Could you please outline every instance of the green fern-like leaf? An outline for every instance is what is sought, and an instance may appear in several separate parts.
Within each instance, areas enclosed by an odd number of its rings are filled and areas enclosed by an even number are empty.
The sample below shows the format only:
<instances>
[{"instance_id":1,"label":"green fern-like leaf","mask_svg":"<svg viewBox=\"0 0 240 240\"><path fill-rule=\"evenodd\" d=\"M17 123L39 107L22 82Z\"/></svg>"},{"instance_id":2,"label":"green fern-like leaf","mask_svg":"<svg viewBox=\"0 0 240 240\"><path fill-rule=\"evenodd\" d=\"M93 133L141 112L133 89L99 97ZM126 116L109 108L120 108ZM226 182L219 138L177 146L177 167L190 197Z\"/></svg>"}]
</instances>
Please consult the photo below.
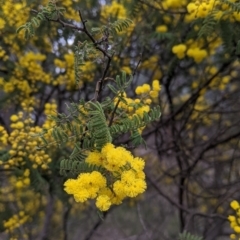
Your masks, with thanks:
<instances>
[{"instance_id":1,"label":"green fern-like leaf","mask_svg":"<svg viewBox=\"0 0 240 240\"><path fill-rule=\"evenodd\" d=\"M96 49L94 44L87 42L89 41L86 41L82 42L78 42L78 44L74 49L74 63L75 77L75 81L76 85L78 85L80 80L81 74L81 66L83 66L85 64L85 60L91 55L95 55L96 53Z\"/></svg>"},{"instance_id":2,"label":"green fern-like leaf","mask_svg":"<svg viewBox=\"0 0 240 240\"><path fill-rule=\"evenodd\" d=\"M95 27L91 29L92 34L104 34L106 32L110 33L111 35L116 36L118 32L121 32L127 29L133 23L131 19L119 19L110 24L102 26L101 28Z\"/></svg>"},{"instance_id":3,"label":"green fern-like leaf","mask_svg":"<svg viewBox=\"0 0 240 240\"><path fill-rule=\"evenodd\" d=\"M223 45L226 51L231 53L234 47L233 44L233 33L231 23L230 23L226 21L221 21L219 27L220 25L220 34L223 41Z\"/></svg>"},{"instance_id":4,"label":"green fern-like leaf","mask_svg":"<svg viewBox=\"0 0 240 240\"><path fill-rule=\"evenodd\" d=\"M104 112L100 103L98 102L92 103L94 102L89 102L90 108L89 114L91 116L88 123L88 128L91 133L93 138L94 138L95 144L95 146L97 150L101 150L101 149L106 143L111 142L112 142L112 138L109 130Z\"/></svg>"},{"instance_id":5,"label":"green fern-like leaf","mask_svg":"<svg viewBox=\"0 0 240 240\"><path fill-rule=\"evenodd\" d=\"M118 20L112 23L110 23L110 26L109 31L113 33L114 34L118 32L121 32L126 29L133 23L132 20L128 19L118 19Z\"/></svg>"},{"instance_id":6,"label":"green fern-like leaf","mask_svg":"<svg viewBox=\"0 0 240 240\"><path fill-rule=\"evenodd\" d=\"M137 129L135 129L131 131L131 135L130 139L134 147L138 146L142 144L144 144L145 148L146 146L146 144L140 133Z\"/></svg>"},{"instance_id":7,"label":"green fern-like leaf","mask_svg":"<svg viewBox=\"0 0 240 240\"><path fill-rule=\"evenodd\" d=\"M25 31L25 38L27 39L35 35L35 28L39 27L42 21L49 19L55 19L59 17L59 15L63 15L65 8L61 7L57 7L55 2L53 1L49 1L47 5L44 7L43 7L41 11L37 13L37 15L30 20L30 21L25 24L21 26L17 29L17 33L18 33L23 30Z\"/></svg>"},{"instance_id":8,"label":"green fern-like leaf","mask_svg":"<svg viewBox=\"0 0 240 240\"><path fill-rule=\"evenodd\" d=\"M218 11L213 11L208 15L207 15L203 21L202 25L198 33L198 36L199 38L204 37L210 36L214 31L214 28L215 30L217 23L217 19L216 21L215 15L217 12Z\"/></svg>"},{"instance_id":9,"label":"green fern-like leaf","mask_svg":"<svg viewBox=\"0 0 240 240\"><path fill-rule=\"evenodd\" d=\"M76 161L68 159L62 159L60 163L60 174L63 175L67 175L69 172L73 174L88 173L86 172L98 171L102 173L103 174L105 173L105 169L103 167L91 164L85 163L87 162Z\"/></svg>"},{"instance_id":10,"label":"green fern-like leaf","mask_svg":"<svg viewBox=\"0 0 240 240\"><path fill-rule=\"evenodd\" d=\"M5 162L9 160L10 158L10 156L7 150L0 150L0 157L1 161Z\"/></svg>"},{"instance_id":11,"label":"green fern-like leaf","mask_svg":"<svg viewBox=\"0 0 240 240\"><path fill-rule=\"evenodd\" d=\"M159 32L155 33L154 32L153 36L155 39L163 41L161 40L172 40L174 37L175 36L171 33L167 32L163 33L165 32L160 33Z\"/></svg>"},{"instance_id":12,"label":"green fern-like leaf","mask_svg":"<svg viewBox=\"0 0 240 240\"><path fill-rule=\"evenodd\" d=\"M136 115L134 115L132 119L126 118L122 119L119 123L113 124L110 128L110 133L115 136L131 131L133 129L137 129L147 125L149 123L158 120L160 117L161 115L160 108L159 106L152 109L151 109L149 113L144 113L144 117L142 119L140 116Z\"/></svg>"}]
</instances>

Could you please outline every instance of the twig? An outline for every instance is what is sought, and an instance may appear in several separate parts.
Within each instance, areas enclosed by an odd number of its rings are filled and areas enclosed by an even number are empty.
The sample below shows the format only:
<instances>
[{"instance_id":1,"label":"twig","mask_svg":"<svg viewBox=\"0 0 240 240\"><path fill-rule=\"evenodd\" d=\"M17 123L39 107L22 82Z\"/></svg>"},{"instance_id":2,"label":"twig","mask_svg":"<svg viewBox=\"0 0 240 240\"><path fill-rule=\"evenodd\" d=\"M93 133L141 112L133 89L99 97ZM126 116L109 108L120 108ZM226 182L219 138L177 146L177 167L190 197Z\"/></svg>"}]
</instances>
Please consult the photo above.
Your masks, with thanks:
<instances>
[{"instance_id":1,"label":"twig","mask_svg":"<svg viewBox=\"0 0 240 240\"><path fill-rule=\"evenodd\" d=\"M99 46L99 44L93 37L88 30L86 26L86 24L87 20L84 20L82 16L80 9L78 12L79 14L80 19L83 25L83 31L90 39L94 44L96 49L103 53L104 57L106 57L108 58L107 63L102 76L99 82L98 83L97 90L99 91L95 92L95 96L94 100L97 101L98 98L100 93L101 93L103 87L103 83L109 69L112 58L113 57L109 55L106 50Z\"/></svg>"},{"instance_id":2,"label":"twig","mask_svg":"<svg viewBox=\"0 0 240 240\"><path fill-rule=\"evenodd\" d=\"M139 67L142 60L142 55L141 53L140 58L133 72L132 76L134 77L137 71L138 67Z\"/></svg>"},{"instance_id":3,"label":"twig","mask_svg":"<svg viewBox=\"0 0 240 240\"><path fill-rule=\"evenodd\" d=\"M116 104L111 116L111 118L109 122L108 127L110 127L112 125L115 113L117 109L120 102L120 100L119 98L117 103L118 104Z\"/></svg>"}]
</instances>

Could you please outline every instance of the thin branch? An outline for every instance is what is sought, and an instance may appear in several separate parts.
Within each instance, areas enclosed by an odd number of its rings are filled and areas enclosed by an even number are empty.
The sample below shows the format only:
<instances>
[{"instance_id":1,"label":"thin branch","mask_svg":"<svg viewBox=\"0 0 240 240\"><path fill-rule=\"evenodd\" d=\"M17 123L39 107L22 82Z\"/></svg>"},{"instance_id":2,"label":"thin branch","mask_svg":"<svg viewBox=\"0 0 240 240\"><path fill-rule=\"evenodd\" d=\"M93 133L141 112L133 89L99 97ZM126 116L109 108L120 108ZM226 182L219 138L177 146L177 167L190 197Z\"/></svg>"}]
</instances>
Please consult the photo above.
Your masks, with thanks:
<instances>
[{"instance_id":1,"label":"thin branch","mask_svg":"<svg viewBox=\"0 0 240 240\"><path fill-rule=\"evenodd\" d=\"M228 220L227 217L223 216L219 214L205 214L201 212L195 211L185 207L177 202L175 201L166 194L159 188L154 180L152 180L147 174L147 179L158 193L163 197L169 202L173 205L179 209L180 209L187 213L187 214L196 215L206 218L219 218L223 220Z\"/></svg>"}]
</instances>

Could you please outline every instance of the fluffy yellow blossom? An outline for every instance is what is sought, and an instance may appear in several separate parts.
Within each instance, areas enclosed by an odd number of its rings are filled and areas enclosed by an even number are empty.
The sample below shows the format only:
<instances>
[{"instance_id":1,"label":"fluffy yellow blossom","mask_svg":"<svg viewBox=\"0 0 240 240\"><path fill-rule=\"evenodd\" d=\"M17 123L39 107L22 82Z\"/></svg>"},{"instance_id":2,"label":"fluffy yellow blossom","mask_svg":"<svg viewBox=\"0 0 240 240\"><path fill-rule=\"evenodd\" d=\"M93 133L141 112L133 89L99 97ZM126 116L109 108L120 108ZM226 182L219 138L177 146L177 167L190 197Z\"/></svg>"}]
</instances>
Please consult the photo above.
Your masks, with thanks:
<instances>
[{"instance_id":1,"label":"fluffy yellow blossom","mask_svg":"<svg viewBox=\"0 0 240 240\"><path fill-rule=\"evenodd\" d=\"M99 196L98 196L96 200L96 204L97 208L101 211L106 211L110 208L111 204L110 198L106 195L101 195Z\"/></svg>"},{"instance_id":2,"label":"fluffy yellow blossom","mask_svg":"<svg viewBox=\"0 0 240 240\"><path fill-rule=\"evenodd\" d=\"M126 164L127 160L129 160L125 157L124 150L122 148L118 147L118 148L111 149L110 151L106 153L105 158L106 158L103 165L107 170L112 171L112 172L117 171Z\"/></svg>"},{"instance_id":3,"label":"fluffy yellow blossom","mask_svg":"<svg viewBox=\"0 0 240 240\"><path fill-rule=\"evenodd\" d=\"M101 13L101 17L103 17L103 19L108 19L109 17L118 18L126 18L127 16L127 12L124 6L116 1L112 1L110 5L103 5L102 8Z\"/></svg>"},{"instance_id":4,"label":"fluffy yellow blossom","mask_svg":"<svg viewBox=\"0 0 240 240\"><path fill-rule=\"evenodd\" d=\"M231 223L232 222L236 221L236 217L232 215L230 215L229 217L228 215L228 219Z\"/></svg>"},{"instance_id":5,"label":"fluffy yellow blossom","mask_svg":"<svg viewBox=\"0 0 240 240\"><path fill-rule=\"evenodd\" d=\"M168 31L168 27L165 25L160 25L156 27L156 32L163 33Z\"/></svg>"},{"instance_id":6,"label":"fluffy yellow blossom","mask_svg":"<svg viewBox=\"0 0 240 240\"><path fill-rule=\"evenodd\" d=\"M190 12L190 14L195 12L196 11L198 7L195 3L191 2L187 5L187 10L189 14Z\"/></svg>"},{"instance_id":7,"label":"fluffy yellow blossom","mask_svg":"<svg viewBox=\"0 0 240 240\"><path fill-rule=\"evenodd\" d=\"M144 103L150 105L152 102L153 101L149 98L147 99L146 100L145 98Z\"/></svg>"},{"instance_id":8,"label":"fluffy yellow blossom","mask_svg":"<svg viewBox=\"0 0 240 240\"><path fill-rule=\"evenodd\" d=\"M230 203L231 208L234 210L235 210L235 215L230 215L229 214L228 219L230 223L230 226L233 230L234 232L235 233L230 235L230 239L239 239L236 237L240 237L240 217L239 219L240 213L239 215L240 211L240 206L238 201L234 200Z\"/></svg>"},{"instance_id":9,"label":"fluffy yellow blossom","mask_svg":"<svg viewBox=\"0 0 240 240\"><path fill-rule=\"evenodd\" d=\"M150 91L149 95L153 98L157 98L159 95L158 91Z\"/></svg>"},{"instance_id":10,"label":"fluffy yellow blossom","mask_svg":"<svg viewBox=\"0 0 240 240\"><path fill-rule=\"evenodd\" d=\"M26 212L20 211L19 214L16 214L12 216L12 217L7 220L4 220L3 223L4 228L11 231L19 227L25 223L27 220L28 222L29 216L24 213Z\"/></svg>"},{"instance_id":11,"label":"fluffy yellow blossom","mask_svg":"<svg viewBox=\"0 0 240 240\"><path fill-rule=\"evenodd\" d=\"M153 80L152 85L152 86L153 91L160 91L161 90L161 86L160 85L159 80Z\"/></svg>"},{"instance_id":12,"label":"fluffy yellow blossom","mask_svg":"<svg viewBox=\"0 0 240 240\"><path fill-rule=\"evenodd\" d=\"M145 191L146 189L145 175L143 171L145 164L143 159L139 158L134 158L132 154L123 147L115 147L112 143L107 143L100 152L90 152L86 158L86 162L95 165L101 166L105 173L103 177L101 172L95 171L88 173L80 173L77 179L68 179L64 184L64 189L68 194L72 194L76 202L84 202L90 199L96 199L96 205L99 210L103 211L107 211L112 204L120 204L125 197L135 197Z\"/></svg>"},{"instance_id":13,"label":"fluffy yellow blossom","mask_svg":"<svg viewBox=\"0 0 240 240\"><path fill-rule=\"evenodd\" d=\"M131 197L135 197L140 194L144 192L146 189L146 182L144 180L138 179L136 180L135 181L135 182L130 185L125 186L125 191L127 196Z\"/></svg>"},{"instance_id":14,"label":"fluffy yellow blossom","mask_svg":"<svg viewBox=\"0 0 240 240\"><path fill-rule=\"evenodd\" d=\"M96 151L94 152L90 152L86 159L86 162L90 164L99 165L97 166L103 165L103 162L104 158L103 158L101 153Z\"/></svg>"},{"instance_id":15,"label":"fluffy yellow blossom","mask_svg":"<svg viewBox=\"0 0 240 240\"><path fill-rule=\"evenodd\" d=\"M144 93L142 86L138 86L135 90L135 92L138 96L139 95Z\"/></svg>"},{"instance_id":16,"label":"fluffy yellow blossom","mask_svg":"<svg viewBox=\"0 0 240 240\"><path fill-rule=\"evenodd\" d=\"M175 55L176 54L179 59L183 59L185 56L185 54L187 47L185 44L179 44L174 46L173 45L172 51Z\"/></svg>"},{"instance_id":17,"label":"fluffy yellow blossom","mask_svg":"<svg viewBox=\"0 0 240 240\"><path fill-rule=\"evenodd\" d=\"M143 84L142 87L143 89L143 93L148 93L149 92L151 88L149 84Z\"/></svg>"},{"instance_id":18,"label":"fluffy yellow blossom","mask_svg":"<svg viewBox=\"0 0 240 240\"><path fill-rule=\"evenodd\" d=\"M113 150L114 149L114 145L112 143L108 143L102 148L101 153L105 156L106 156L108 152Z\"/></svg>"},{"instance_id":19,"label":"fluffy yellow blossom","mask_svg":"<svg viewBox=\"0 0 240 240\"><path fill-rule=\"evenodd\" d=\"M102 176L101 172L94 171L90 173L81 173L76 180L74 179L68 179L64 184L64 190L69 194L73 194L74 197L77 202L85 202L86 200L96 198L98 193L100 189L106 187L106 178Z\"/></svg>"},{"instance_id":20,"label":"fluffy yellow blossom","mask_svg":"<svg viewBox=\"0 0 240 240\"><path fill-rule=\"evenodd\" d=\"M0 125L0 150L1 148L1 144L4 146L6 146L8 141L8 134L4 127Z\"/></svg>"},{"instance_id":21,"label":"fluffy yellow blossom","mask_svg":"<svg viewBox=\"0 0 240 240\"><path fill-rule=\"evenodd\" d=\"M134 170L138 172L139 171L143 171L145 165L145 161L141 158L137 157L135 158L130 162L131 166Z\"/></svg>"},{"instance_id":22,"label":"fluffy yellow blossom","mask_svg":"<svg viewBox=\"0 0 240 240\"><path fill-rule=\"evenodd\" d=\"M143 106L139 108L136 110L136 114L142 117L143 117L145 111L145 113L148 113L150 111L150 107L148 105L144 105L146 106ZM151 97L151 94L150 95Z\"/></svg>"},{"instance_id":23,"label":"fluffy yellow blossom","mask_svg":"<svg viewBox=\"0 0 240 240\"><path fill-rule=\"evenodd\" d=\"M10 118L11 121L14 122L18 121L18 119L19 119L17 115L12 115Z\"/></svg>"},{"instance_id":24,"label":"fluffy yellow blossom","mask_svg":"<svg viewBox=\"0 0 240 240\"><path fill-rule=\"evenodd\" d=\"M237 239L236 235L235 234L231 234L230 237L230 239Z\"/></svg>"},{"instance_id":25,"label":"fluffy yellow blossom","mask_svg":"<svg viewBox=\"0 0 240 240\"><path fill-rule=\"evenodd\" d=\"M197 47L193 48L188 49L187 54L187 56L194 58L194 60L196 63L200 63L203 59L207 57L207 51L203 49L201 49Z\"/></svg>"},{"instance_id":26,"label":"fluffy yellow blossom","mask_svg":"<svg viewBox=\"0 0 240 240\"><path fill-rule=\"evenodd\" d=\"M235 200L231 202L230 205L232 209L236 210L240 208L240 207L239 203Z\"/></svg>"},{"instance_id":27,"label":"fluffy yellow blossom","mask_svg":"<svg viewBox=\"0 0 240 240\"><path fill-rule=\"evenodd\" d=\"M233 228L236 233L240 233L240 226L236 226Z\"/></svg>"},{"instance_id":28,"label":"fluffy yellow blossom","mask_svg":"<svg viewBox=\"0 0 240 240\"><path fill-rule=\"evenodd\" d=\"M3 29L4 28L6 23L4 19L0 18L0 29Z\"/></svg>"}]
</instances>

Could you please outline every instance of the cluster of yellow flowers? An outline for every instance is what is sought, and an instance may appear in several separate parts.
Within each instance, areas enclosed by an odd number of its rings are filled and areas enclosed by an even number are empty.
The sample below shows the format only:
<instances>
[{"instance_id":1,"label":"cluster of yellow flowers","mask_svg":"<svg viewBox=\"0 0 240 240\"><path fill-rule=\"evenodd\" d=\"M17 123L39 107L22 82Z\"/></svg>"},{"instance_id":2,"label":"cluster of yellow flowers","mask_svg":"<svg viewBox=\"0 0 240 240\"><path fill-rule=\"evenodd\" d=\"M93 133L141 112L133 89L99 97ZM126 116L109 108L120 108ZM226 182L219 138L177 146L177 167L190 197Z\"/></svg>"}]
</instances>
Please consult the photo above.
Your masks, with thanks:
<instances>
[{"instance_id":1,"label":"cluster of yellow flowers","mask_svg":"<svg viewBox=\"0 0 240 240\"><path fill-rule=\"evenodd\" d=\"M46 56L38 53L29 52L19 58L19 62L16 65L11 77L7 80L2 78L0 80L0 84L2 87L4 92L9 93L15 92L19 93L10 101L15 101L19 102L26 101L34 97L30 96L39 91L39 81L46 84L50 84L51 80L51 75L44 72L41 63L45 60Z\"/></svg>"},{"instance_id":2,"label":"cluster of yellow flowers","mask_svg":"<svg viewBox=\"0 0 240 240\"><path fill-rule=\"evenodd\" d=\"M46 56L39 53L29 52L19 58L19 61L20 65L16 67L15 74L16 78L22 78L26 75L30 82L30 87L32 88L37 87L34 84L38 81L40 81L47 84L50 84L51 80L51 76L43 71L43 69L41 65L44 60L46 60Z\"/></svg>"},{"instance_id":3,"label":"cluster of yellow flowers","mask_svg":"<svg viewBox=\"0 0 240 240\"><path fill-rule=\"evenodd\" d=\"M230 203L231 208L235 211L235 215L229 215L228 219L230 222L230 226L233 230L234 232L235 233L230 235L230 239L237 239L239 240L240 238L240 206L238 201L234 200Z\"/></svg>"},{"instance_id":4,"label":"cluster of yellow flowers","mask_svg":"<svg viewBox=\"0 0 240 240\"><path fill-rule=\"evenodd\" d=\"M0 30L4 28L6 23L6 21L4 19L0 18Z\"/></svg>"},{"instance_id":5,"label":"cluster of yellow flowers","mask_svg":"<svg viewBox=\"0 0 240 240\"><path fill-rule=\"evenodd\" d=\"M8 24L12 26L19 26L25 24L28 18L28 15L26 14L21 14L20 16L19 12L22 11L29 12L29 10L30 10L25 1L16 3L14 0L10 0L3 3L2 8L3 12L2 13L5 18L7 17L8 21Z\"/></svg>"},{"instance_id":6,"label":"cluster of yellow flowers","mask_svg":"<svg viewBox=\"0 0 240 240\"><path fill-rule=\"evenodd\" d=\"M160 80L153 80L152 85L152 90L151 87L149 84L143 84L142 86L138 86L135 91L137 95L140 95L144 102L149 104L151 103L151 99L147 98L149 97L153 99L156 99L159 95L159 91L160 93L161 87L159 81Z\"/></svg>"},{"instance_id":7,"label":"cluster of yellow flowers","mask_svg":"<svg viewBox=\"0 0 240 240\"><path fill-rule=\"evenodd\" d=\"M6 169L12 166L21 166L26 164L26 162L24 159L27 155L32 162L32 167L35 168L41 167L43 169L47 169L48 165L51 161L50 156L43 151L39 151L35 148L42 143L41 139L37 138L33 139L33 135L42 131L41 127L35 126L37 127L31 127L33 120L29 117L24 119L24 115L22 111L17 114L12 115L10 119L11 121L10 128L11 126L12 130L8 137L7 133L4 136L3 142L8 142L12 148L8 151L11 157L8 161L4 163L3 167ZM24 181L27 182L28 180Z\"/></svg>"},{"instance_id":8,"label":"cluster of yellow flowers","mask_svg":"<svg viewBox=\"0 0 240 240\"><path fill-rule=\"evenodd\" d=\"M24 24L25 24L29 17L30 10L31 8L27 3L25 0L16 2L14 0L10 0L8 1L2 2L0 8L1 15L0 20L0 30L4 28L8 28L7 33L9 34L3 34L6 30L2 31L1 33L3 41L6 44L10 47L11 51L11 53L20 53L20 47L17 40L21 39L21 43L23 43L23 34L19 34L19 36L16 35L16 28ZM25 14L21 14L24 10Z\"/></svg>"},{"instance_id":9,"label":"cluster of yellow flowers","mask_svg":"<svg viewBox=\"0 0 240 240\"><path fill-rule=\"evenodd\" d=\"M7 61L5 60L9 59L8 55L7 55L5 50L0 46L0 58L4 60L2 61ZM1 18L0 20L0 25L1 23Z\"/></svg>"},{"instance_id":10,"label":"cluster of yellow flowers","mask_svg":"<svg viewBox=\"0 0 240 240\"><path fill-rule=\"evenodd\" d=\"M240 14L236 11L231 12L231 14L224 14L224 11L228 10L231 11L231 4L227 4L222 2L223 1L215 0L195 0L191 2L187 5L187 7L188 15L186 15L185 20L186 22L190 22L196 19L197 18L204 18L208 15L214 12L214 16L216 20L218 20L222 18L225 20L227 19L231 21L231 22L240 21ZM235 1L237 0L231 0L228 2L233 3L237 2Z\"/></svg>"},{"instance_id":11,"label":"cluster of yellow flowers","mask_svg":"<svg viewBox=\"0 0 240 240\"><path fill-rule=\"evenodd\" d=\"M3 225L6 230L4 231L8 232L13 230L19 227L25 223L28 219L29 217L24 211L20 211L19 214L16 214L12 216L12 217L7 220L5 220L3 221Z\"/></svg>"},{"instance_id":12,"label":"cluster of yellow flowers","mask_svg":"<svg viewBox=\"0 0 240 240\"><path fill-rule=\"evenodd\" d=\"M103 5L101 11L101 16L105 21L109 19L109 17L116 18L126 18L127 16L127 12L123 5L114 0L115 1L112 1L110 5Z\"/></svg>"},{"instance_id":13,"label":"cluster of yellow flowers","mask_svg":"<svg viewBox=\"0 0 240 240\"><path fill-rule=\"evenodd\" d=\"M4 127L0 125L0 149L5 147L7 144L8 134Z\"/></svg>"},{"instance_id":14,"label":"cluster of yellow flowers","mask_svg":"<svg viewBox=\"0 0 240 240\"><path fill-rule=\"evenodd\" d=\"M150 106L153 101L157 102L158 100L159 93L161 89L160 85L159 80L153 80L152 84L152 88L149 84L143 84L142 86L138 86L135 91L139 98L134 99L127 97L126 93L124 93L122 97L123 97L126 102L127 103L120 101L122 102L118 103L118 98L120 97L116 97L114 100L115 105L118 104L118 108L123 109L128 115L130 119L136 114L141 117L143 117L145 111L147 114L150 110ZM139 130L140 133L145 128L143 127L137 130Z\"/></svg>"},{"instance_id":15,"label":"cluster of yellow flowers","mask_svg":"<svg viewBox=\"0 0 240 240\"><path fill-rule=\"evenodd\" d=\"M28 187L30 184L30 177L29 179L30 174L30 170L28 169L26 169L23 174L23 176L18 178L15 185L16 187L16 188L20 189L24 187Z\"/></svg>"},{"instance_id":16,"label":"cluster of yellow flowers","mask_svg":"<svg viewBox=\"0 0 240 240\"><path fill-rule=\"evenodd\" d=\"M56 116L57 114L57 104L54 102L50 103L46 103L44 106L44 113L47 117L49 115ZM43 125L43 128L49 129L53 127L55 124L55 122L49 118L46 118L46 119Z\"/></svg>"},{"instance_id":17,"label":"cluster of yellow flowers","mask_svg":"<svg viewBox=\"0 0 240 240\"><path fill-rule=\"evenodd\" d=\"M95 152L90 152L86 159L87 163L99 166L104 170L102 173L98 171L94 171L90 173L80 173L77 179L69 179L64 183L65 191L69 194L73 194L74 198L77 202L84 202L90 199L96 199L96 205L99 210L106 211L114 204L118 204L122 203L123 199L127 197L135 197L145 191L146 189L145 175L143 171L145 165L144 160L138 157L134 158L131 153L122 147L115 147L112 143L108 143L102 148L101 152L93 151Z\"/></svg>"},{"instance_id":18,"label":"cluster of yellow flowers","mask_svg":"<svg viewBox=\"0 0 240 240\"><path fill-rule=\"evenodd\" d=\"M215 0L197 0L193 2L191 2L187 5L187 9L189 14L187 17L190 21L190 19L193 20L197 18L203 18L207 16L213 9L217 1Z\"/></svg>"},{"instance_id":19,"label":"cluster of yellow flowers","mask_svg":"<svg viewBox=\"0 0 240 240\"><path fill-rule=\"evenodd\" d=\"M134 99L127 97L126 93L124 93L122 97L124 98L125 102L121 101L122 102L118 103L119 97L117 96L114 100L114 105L118 104L118 108L122 109L129 115L127 115L130 119L136 114L142 118L144 114L144 112L148 113L150 110L150 106L153 101L156 102L158 101L159 91L160 93L161 87L159 81L160 80L153 80L152 85L151 87L149 84L143 84L142 86L138 86L135 91L139 98ZM139 130L140 133L145 128L143 127L137 130Z\"/></svg>"},{"instance_id":20,"label":"cluster of yellow flowers","mask_svg":"<svg viewBox=\"0 0 240 240\"><path fill-rule=\"evenodd\" d=\"M59 69L56 70L59 71L64 72L64 75L60 75L53 81L53 85L66 85L66 89L69 90L74 90L79 89L79 86L77 86L75 80L74 59L74 55L73 53L69 53L64 55L64 60L56 59L54 61L55 66ZM86 61L81 67L80 71L81 73L81 80L79 84L80 86L86 81L90 82L93 81L94 77L94 72L96 68L96 67L94 63L90 61Z\"/></svg>"},{"instance_id":21,"label":"cluster of yellow flowers","mask_svg":"<svg viewBox=\"0 0 240 240\"><path fill-rule=\"evenodd\" d=\"M187 45L185 44L180 44L173 46L172 51L179 59L183 59L187 54L188 57L192 57L196 63L200 63L202 61L208 56L207 51L196 46L194 46L187 48Z\"/></svg>"}]
</instances>

